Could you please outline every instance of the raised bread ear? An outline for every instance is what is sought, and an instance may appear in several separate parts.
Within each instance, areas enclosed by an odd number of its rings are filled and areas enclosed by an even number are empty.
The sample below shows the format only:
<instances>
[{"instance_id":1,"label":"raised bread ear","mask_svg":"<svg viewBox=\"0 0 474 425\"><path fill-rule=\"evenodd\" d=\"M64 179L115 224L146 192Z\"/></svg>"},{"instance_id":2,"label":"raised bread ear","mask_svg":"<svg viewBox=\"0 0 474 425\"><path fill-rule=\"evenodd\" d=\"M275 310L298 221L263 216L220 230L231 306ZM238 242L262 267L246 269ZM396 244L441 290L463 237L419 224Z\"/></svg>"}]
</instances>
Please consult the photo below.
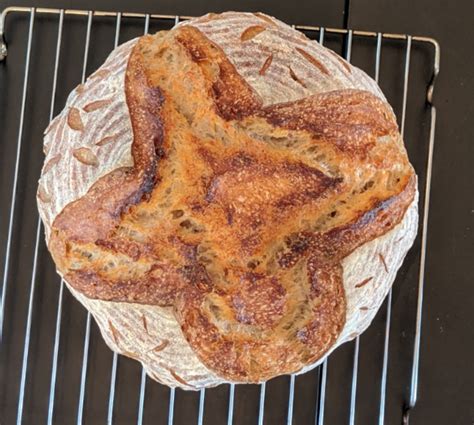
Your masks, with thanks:
<instances>
[{"instance_id":1,"label":"raised bread ear","mask_svg":"<svg viewBox=\"0 0 474 425\"><path fill-rule=\"evenodd\" d=\"M129 58L125 87L134 138L130 151L134 163L99 176L83 196L66 206L54 221L50 247L56 262L76 296L94 313L109 344L118 351L142 361L154 378L175 386L198 387L228 380L254 382L314 366L323 354L362 330L374 315L416 233L416 180L400 140L392 111L367 75L351 81L359 71L272 18L238 13L194 21L165 34L141 38ZM243 44L252 49L273 48L257 70L255 64L239 61ZM91 148L79 147L72 156L86 167L101 167L101 158ZM264 88L276 79L275 67L295 56L283 79L289 84L270 94ZM74 100L66 119L71 130L82 133L88 127ZM109 99L97 99L82 108L89 113L109 108ZM303 60L315 83L307 84L296 69ZM149 321L156 321L165 338L148 334ZM235 22L221 40L221 19ZM287 36L291 50L279 51L282 34ZM52 155L45 173L62 163ZM362 271L357 268L357 258L363 257L367 268ZM96 146L108 146L110 136L103 136ZM345 90L332 91L331 78ZM239 43L232 51L230 40L238 35ZM273 105L277 96L291 101ZM359 84L367 90L353 90Z\"/></svg>"}]
</instances>

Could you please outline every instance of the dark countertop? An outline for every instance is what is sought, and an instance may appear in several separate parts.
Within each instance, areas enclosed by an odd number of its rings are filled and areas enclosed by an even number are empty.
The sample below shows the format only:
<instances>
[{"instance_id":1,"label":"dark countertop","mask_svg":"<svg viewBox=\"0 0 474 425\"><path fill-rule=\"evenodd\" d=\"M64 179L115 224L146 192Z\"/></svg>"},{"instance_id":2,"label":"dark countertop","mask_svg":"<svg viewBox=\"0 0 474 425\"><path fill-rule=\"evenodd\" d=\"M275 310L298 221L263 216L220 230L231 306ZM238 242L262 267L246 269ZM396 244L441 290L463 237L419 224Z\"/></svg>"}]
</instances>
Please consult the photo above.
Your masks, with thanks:
<instances>
[{"instance_id":1,"label":"dark countertop","mask_svg":"<svg viewBox=\"0 0 474 425\"><path fill-rule=\"evenodd\" d=\"M0 10L9 5L81 8L136 11L169 14L199 15L211 11L238 10L266 12L290 23L350 28L431 36L437 39L441 46L441 71L436 84L434 100L438 112L430 210L421 350L419 400L411 416L411 425L468 425L474 423L474 337L472 324L474 307L474 240L472 232L474 212L473 168L474 112L474 67L472 18L474 14L474 1L460 0L448 3L437 0L345 0L314 0L310 2L203 0L199 2L164 0L153 2L142 0L120 0L113 3L105 0L62 1L58 0L28 1L0 1ZM387 391L395 393L387 407L387 424L400 424L399 406L406 400L409 387L410 358L399 364L395 359L390 366ZM329 389L325 424L347 423L347 412L343 408L338 414L337 401L347 406L349 396L346 385L340 392L338 388ZM375 423L375 417L364 413L371 405L378 404L378 398L363 397L364 381L370 380L374 372L361 360L360 378L361 386L358 393L359 407L356 423ZM8 425L13 422L16 412L14 399L4 394L18 390L18 383L2 382L0 376L0 423ZM11 188L8 178L14 158L14 146L8 146L5 139L0 141L0 157L2 161L0 199L9 199ZM1 75L8 75L4 65L0 64L0 127L5 124L2 117L8 93L18 91L23 77L20 72L16 77L9 74L7 88ZM279 386L268 388L267 401L278 413L267 415L266 424L280 423L286 411L278 404L288 396ZM256 388L241 396L235 405L240 411L240 423L255 423L252 414L258 393ZM314 415L313 410L298 406L298 391L316 391L314 382L307 376L296 386L295 423L313 423L313 419L305 421L305 415ZM409 304L413 315L407 319L413 329L416 293L413 287L406 297L396 289L394 293L394 315L403 311L404 304ZM157 415L166 416L168 393L160 387L154 388L150 385L147 390ZM178 392L176 405L184 410L176 412L176 423L187 423L186 409L196 409L197 396ZM31 250L35 226L16 229L19 240L17 250ZM38 423L32 419L44 400L30 396L24 423ZM395 324L391 341L395 347L412 343L412 339L404 337L404 329ZM215 424L224 422L207 399L205 423ZM102 348L91 356L96 364L109 364L111 355ZM50 313L39 308L36 314L37 320L55 320L55 300ZM130 369L117 379L138 385L136 370ZM25 310L21 311L16 322L16 307L10 307L9 318L20 325L23 333ZM227 392L215 389L216 411L226 404ZM18 212L22 218L34 209L34 203L19 203ZM22 350L0 356L0 362L19 361ZM11 268L19 268L17 282L25 281L29 285L29 274L21 275L21 261L15 260ZM0 230L6 229L8 208L0 207ZM59 377L60 387L65 393L69 385L78 387L78 376L65 383ZM90 413L86 424L103 423L101 413ZM352 349L343 348L335 354L335 358L352 358ZM74 354L74 344L63 349L62 354L77 358L82 356L81 352ZM57 280L50 267L40 274L42 280ZM68 420L68 414L57 420L59 424L75 423L75 409ZM42 352L40 348L31 355L33 364L41 364ZM69 323L70 332L83 332L83 323ZM41 344L41 338L51 338L51 333L34 337L31 345ZM351 372L351 370L332 370L330 365L328 377ZM116 403L128 403L128 394L118 393ZM361 338L361 354L370 358L369 349L362 346L366 340ZM80 311L69 298L65 308ZM9 39L26 37L11 30ZM18 305L26 305L26 294L19 297ZM50 96L46 90L38 89L38 96ZM19 99L8 106L19 110ZM24 192L30 196L36 189L27 187ZM60 399L67 405L67 394L59 394ZM108 392L96 395L107 400ZM117 414L115 424L130 423L121 421ZM101 344L98 336L90 343ZM3 258L5 248L3 242L0 253ZM40 156L40 148L31 148ZM408 110L407 127L410 122L410 110ZM99 372L91 366L91 374ZM46 117L48 111L38 111ZM66 91L59 97L64 101ZM22 171L27 174L31 171L27 168ZM379 343L381 336L374 334ZM41 251L42 259L48 255ZM407 270L407 276L415 271ZM102 387L108 390L108 382ZM7 142L15 144L16 139Z\"/></svg>"}]
</instances>

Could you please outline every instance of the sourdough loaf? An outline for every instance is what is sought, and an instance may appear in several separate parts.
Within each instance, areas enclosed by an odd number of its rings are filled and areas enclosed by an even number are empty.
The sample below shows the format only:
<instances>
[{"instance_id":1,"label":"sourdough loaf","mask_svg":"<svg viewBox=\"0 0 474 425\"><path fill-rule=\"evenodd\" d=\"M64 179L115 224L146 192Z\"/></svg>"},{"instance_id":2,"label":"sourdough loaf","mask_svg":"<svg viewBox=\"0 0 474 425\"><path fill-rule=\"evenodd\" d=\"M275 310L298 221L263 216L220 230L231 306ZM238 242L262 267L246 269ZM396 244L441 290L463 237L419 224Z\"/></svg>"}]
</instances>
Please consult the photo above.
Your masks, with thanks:
<instances>
[{"instance_id":1,"label":"sourdough loaf","mask_svg":"<svg viewBox=\"0 0 474 425\"><path fill-rule=\"evenodd\" d=\"M38 203L49 248L59 272L76 298L93 314L108 345L115 351L139 360L151 377L168 385L195 389L227 382L260 382L282 374L303 372L317 365L332 349L362 333L382 303L417 232L417 184L391 109L377 85L365 73L297 31L267 15L232 12L189 20L168 31L135 39L115 49L100 68L70 94L65 108L46 130L44 144L46 157L38 189Z\"/></svg>"}]
</instances>

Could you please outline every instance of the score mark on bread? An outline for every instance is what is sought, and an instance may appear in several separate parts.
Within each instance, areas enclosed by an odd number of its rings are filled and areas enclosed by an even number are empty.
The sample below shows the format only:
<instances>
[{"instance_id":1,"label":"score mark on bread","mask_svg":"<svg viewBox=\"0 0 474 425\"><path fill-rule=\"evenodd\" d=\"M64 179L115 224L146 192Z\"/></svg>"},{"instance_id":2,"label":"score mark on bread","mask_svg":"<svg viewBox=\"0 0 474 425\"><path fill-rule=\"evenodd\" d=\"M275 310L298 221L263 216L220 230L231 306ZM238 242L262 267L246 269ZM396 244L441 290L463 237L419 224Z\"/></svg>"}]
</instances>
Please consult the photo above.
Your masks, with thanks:
<instances>
[{"instance_id":1,"label":"score mark on bread","mask_svg":"<svg viewBox=\"0 0 474 425\"><path fill-rule=\"evenodd\" d=\"M68 121L67 121L70 128L77 131L82 131L84 130L84 126L79 109L72 107L69 111L68 117Z\"/></svg>"},{"instance_id":2,"label":"score mark on bread","mask_svg":"<svg viewBox=\"0 0 474 425\"><path fill-rule=\"evenodd\" d=\"M73 156L80 162L85 165L92 166L98 166L99 164L97 156L92 152L92 150L86 147L82 147L73 150Z\"/></svg>"},{"instance_id":3,"label":"score mark on bread","mask_svg":"<svg viewBox=\"0 0 474 425\"><path fill-rule=\"evenodd\" d=\"M255 37L262 32L265 31L265 27L258 25L254 25L256 26L251 26L249 27L242 33L240 38L242 42L244 42L250 40Z\"/></svg>"}]
</instances>

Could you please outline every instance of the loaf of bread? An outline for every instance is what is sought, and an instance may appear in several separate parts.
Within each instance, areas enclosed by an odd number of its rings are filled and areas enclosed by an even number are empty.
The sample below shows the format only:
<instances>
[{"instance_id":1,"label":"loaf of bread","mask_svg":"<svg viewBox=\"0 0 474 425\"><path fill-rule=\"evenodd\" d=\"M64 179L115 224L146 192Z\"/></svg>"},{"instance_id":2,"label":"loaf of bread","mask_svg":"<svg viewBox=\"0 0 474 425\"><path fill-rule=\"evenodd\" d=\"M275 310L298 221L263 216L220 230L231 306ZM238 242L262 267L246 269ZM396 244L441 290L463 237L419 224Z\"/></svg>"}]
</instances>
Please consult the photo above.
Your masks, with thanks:
<instances>
[{"instance_id":1,"label":"loaf of bread","mask_svg":"<svg viewBox=\"0 0 474 425\"><path fill-rule=\"evenodd\" d=\"M228 382L261 382L282 374L301 373L318 365L334 348L364 332L380 306L417 232L417 178L410 164L392 110L375 82L359 69L297 31L268 15L230 12L217 15L211 14L182 23L171 30L135 39L115 49L102 66L70 94L65 108L46 129L44 143L46 157L38 189L38 203L48 246L60 274L75 297L92 313L110 349L140 361L151 378L171 386L196 389Z\"/></svg>"}]
</instances>

